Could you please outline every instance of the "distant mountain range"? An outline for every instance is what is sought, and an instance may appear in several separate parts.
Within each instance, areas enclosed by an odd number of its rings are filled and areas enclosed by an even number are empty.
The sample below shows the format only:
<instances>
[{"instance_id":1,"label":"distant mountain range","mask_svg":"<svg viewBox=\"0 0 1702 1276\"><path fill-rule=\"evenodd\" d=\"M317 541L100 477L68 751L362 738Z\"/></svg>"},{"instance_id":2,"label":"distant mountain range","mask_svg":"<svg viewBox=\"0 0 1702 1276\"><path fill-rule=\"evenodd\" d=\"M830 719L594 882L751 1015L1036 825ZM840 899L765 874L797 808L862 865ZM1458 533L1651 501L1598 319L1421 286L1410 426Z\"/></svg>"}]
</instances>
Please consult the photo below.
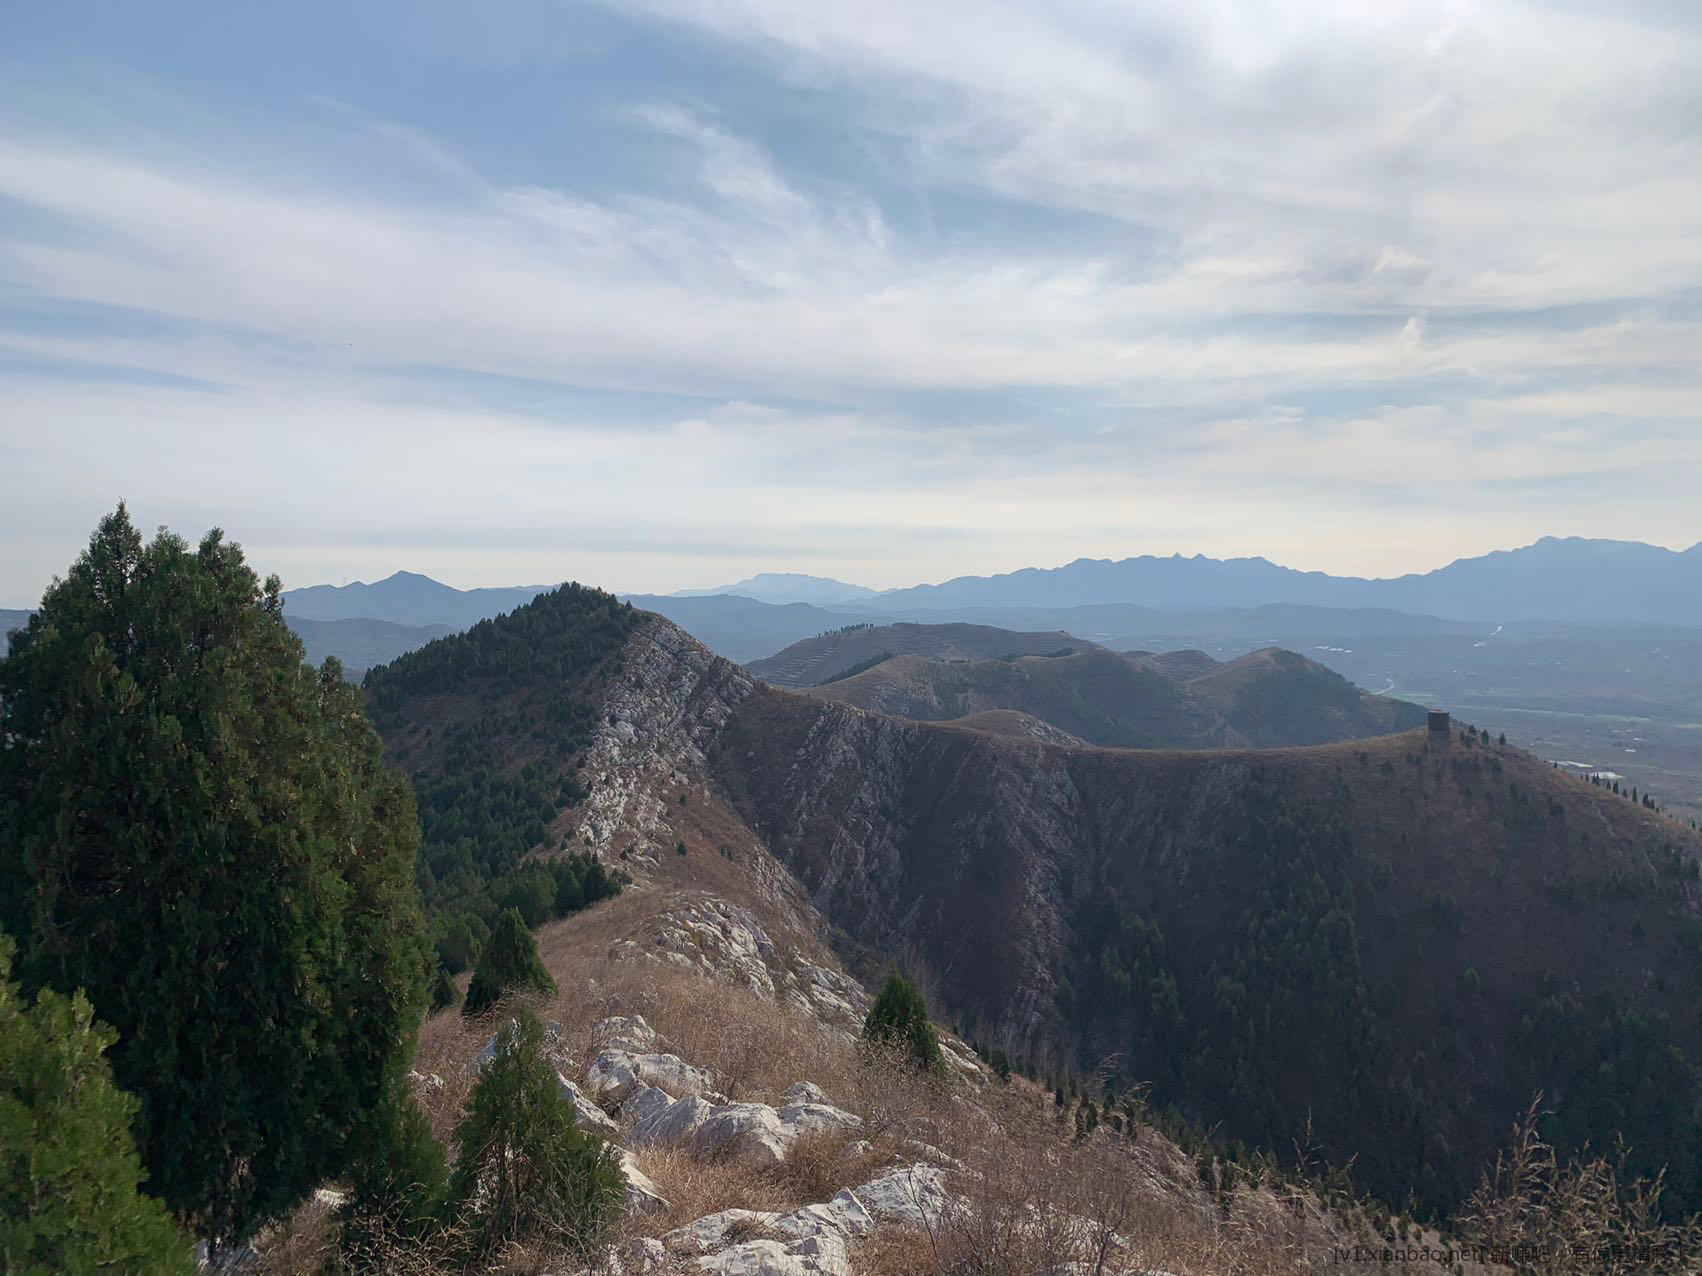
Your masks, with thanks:
<instances>
[{"instance_id":1,"label":"distant mountain range","mask_svg":"<svg viewBox=\"0 0 1702 1276\"><path fill-rule=\"evenodd\" d=\"M699 597L713 595L735 595L775 604L804 603L827 605L865 600L876 595L876 590L828 578L795 573L761 573L731 585L707 589L685 589L677 591L671 596L677 598Z\"/></svg>"},{"instance_id":2,"label":"distant mountain range","mask_svg":"<svg viewBox=\"0 0 1702 1276\"><path fill-rule=\"evenodd\" d=\"M399 570L390 576L373 583L358 582L342 586L319 585L285 591L283 597L286 613L292 620L328 621L351 619L375 619L402 625L445 625L462 630L481 620L519 607L554 585L459 590L423 575Z\"/></svg>"},{"instance_id":3,"label":"distant mountain range","mask_svg":"<svg viewBox=\"0 0 1702 1276\"><path fill-rule=\"evenodd\" d=\"M1637 542L1547 537L1530 546L1458 560L1434 571L1384 579L1344 577L1283 567L1260 557L1221 560L1202 556L1136 557L1120 560L1080 559L1057 568L1032 568L991 576L963 576L941 583L880 592L855 599L865 608L904 613L975 608L1065 608L1132 604L1150 608L1248 608L1275 604L1338 608L1377 608L1475 622L1546 620L1580 623L1649 623L1702 624L1702 542L1681 553ZM853 601L817 588L817 578L770 577L765 601ZM783 583L794 579L813 583L788 594Z\"/></svg>"},{"instance_id":4,"label":"distant mountain range","mask_svg":"<svg viewBox=\"0 0 1702 1276\"><path fill-rule=\"evenodd\" d=\"M691 628L681 609L705 598L739 598L758 605L818 607L827 617L793 613L800 623L867 618L938 620L943 616L1015 628L1087 627L1033 614L1108 607L1165 610L1282 607L1378 610L1481 625L1540 620L1573 623L1702 625L1702 542L1682 552L1636 542L1549 537L1521 548L1461 559L1434 571L1384 579L1344 577L1283 567L1263 558L1135 557L1116 561L1083 559L1056 568L1028 568L1000 575L959 577L940 583L878 592L831 578L768 572L714 590L684 590L670 596L641 595L645 605ZM366 617L411 625L434 623L461 627L527 602L548 585L459 591L415 573L399 572L379 582L291 590L284 595L289 614L314 621ZM1135 617L1125 612L1108 618L1126 630ZM751 659L787 644L783 643L736 658Z\"/></svg>"}]
</instances>

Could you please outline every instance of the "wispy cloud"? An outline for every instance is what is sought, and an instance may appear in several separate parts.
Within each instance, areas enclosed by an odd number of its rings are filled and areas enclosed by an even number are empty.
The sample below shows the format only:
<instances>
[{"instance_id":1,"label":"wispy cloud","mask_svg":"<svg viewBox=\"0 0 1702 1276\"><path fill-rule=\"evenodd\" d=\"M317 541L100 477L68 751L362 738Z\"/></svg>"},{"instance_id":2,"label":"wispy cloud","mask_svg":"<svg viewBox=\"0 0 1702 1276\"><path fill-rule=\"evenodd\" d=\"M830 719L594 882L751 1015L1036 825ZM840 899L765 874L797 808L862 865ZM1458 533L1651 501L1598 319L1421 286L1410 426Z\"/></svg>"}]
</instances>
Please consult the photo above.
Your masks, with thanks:
<instances>
[{"instance_id":1,"label":"wispy cloud","mask_svg":"<svg viewBox=\"0 0 1702 1276\"><path fill-rule=\"evenodd\" d=\"M142 54L78 76L74 98L39 74L0 102L0 456L11 560L0 593L25 598L74 550L79 522L126 490L176 521L260 526L267 552L309 576L406 564L490 581L584 575L626 586L671 586L754 566L816 568L887 583L1092 553L1255 551L1332 569L1400 570L1553 531L1694 541L1702 427L1702 24L1679 8L1606 11L1540 3L804 6L759 0L646 0L633 7L495 6L525 58L455 57L428 31L351 30L347 83L290 56L244 103L240 145L223 115L238 88L200 86ZM84 108L120 84L151 84L144 119ZM410 88L425 71L474 107L452 119ZM39 66L77 54L49 20L33 36ZM229 31L206 58L253 57ZM618 23L618 39L563 34ZM1378 526L1399 505L1406 535Z\"/></svg>"}]
</instances>

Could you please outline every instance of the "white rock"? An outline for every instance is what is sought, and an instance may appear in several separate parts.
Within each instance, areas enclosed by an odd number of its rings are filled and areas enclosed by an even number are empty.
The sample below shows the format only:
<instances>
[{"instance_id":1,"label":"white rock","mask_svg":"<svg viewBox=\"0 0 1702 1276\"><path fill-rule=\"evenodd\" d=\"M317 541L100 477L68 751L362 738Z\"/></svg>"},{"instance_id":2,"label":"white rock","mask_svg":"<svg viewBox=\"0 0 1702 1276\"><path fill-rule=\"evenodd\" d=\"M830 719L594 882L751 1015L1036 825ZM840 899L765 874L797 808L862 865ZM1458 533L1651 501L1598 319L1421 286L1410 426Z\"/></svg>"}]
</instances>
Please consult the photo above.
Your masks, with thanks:
<instances>
[{"instance_id":1,"label":"white rock","mask_svg":"<svg viewBox=\"0 0 1702 1276\"><path fill-rule=\"evenodd\" d=\"M494 1059L499 1041L504 1031L516 1022L512 1019L485 1041L468 1066L469 1070L476 1073ZM563 1028L559 1022L551 1020L544 1025L544 1041L547 1049L552 1049L559 1046L563 1039Z\"/></svg>"},{"instance_id":2,"label":"white rock","mask_svg":"<svg viewBox=\"0 0 1702 1276\"><path fill-rule=\"evenodd\" d=\"M691 1148L701 1153L722 1153L749 1159L764 1165L774 1165L783 1162L794 1133L782 1124L775 1109L765 1104L733 1103L714 1107L691 1136Z\"/></svg>"},{"instance_id":3,"label":"white rock","mask_svg":"<svg viewBox=\"0 0 1702 1276\"><path fill-rule=\"evenodd\" d=\"M892 1170L854 1190L854 1195L873 1217L922 1230L938 1220L951 1202L944 1185L944 1172L935 1166L917 1163L912 1165Z\"/></svg>"},{"instance_id":4,"label":"white rock","mask_svg":"<svg viewBox=\"0 0 1702 1276\"><path fill-rule=\"evenodd\" d=\"M625 1207L628 1212L650 1213L663 1211L669 1208L669 1202L662 1196L656 1184L643 1172L630 1152L621 1148L620 1155L622 1172L626 1180Z\"/></svg>"},{"instance_id":5,"label":"white rock","mask_svg":"<svg viewBox=\"0 0 1702 1276\"><path fill-rule=\"evenodd\" d=\"M713 1106L699 1096L689 1095L643 1117L634 1125L627 1140L635 1147L680 1145L689 1141L713 1110Z\"/></svg>"},{"instance_id":6,"label":"white rock","mask_svg":"<svg viewBox=\"0 0 1702 1276\"><path fill-rule=\"evenodd\" d=\"M805 1206L773 1218L769 1226L788 1237L799 1239L831 1235L847 1238L868 1236L876 1227L875 1220L853 1193L847 1190L842 1190L827 1202Z\"/></svg>"},{"instance_id":7,"label":"white rock","mask_svg":"<svg viewBox=\"0 0 1702 1276\"><path fill-rule=\"evenodd\" d=\"M676 1098L689 1094L699 1094L711 1088L711 1079L707 1073L688 1064L673 1054L636 1054L620 1050L603 1050L593 1061L587 1073L587 1082L598 1101L607 1109L613 1111L642 1083L659 1088Z\"/></svg>"},{"instance_id":8,"label":"white rock","mask_svg":"<svg viewBox=\"0 0 1702 1276\"><path fill-rule=\"evenodd\" d=\"M616 1015L599 1020L593 1027L591 1037L595 1049L600 1051L615 1048L641 1053L653 1051L658 1043L657 1034L644 1018L638 1015Z\"/></svg>"},{"instance_id":9,"label":"white rock","mask_svg":"<svg viewBox=\"0 0 1702 1276\"><path fill-rule=\"evenodd\" d=\"M670 1253L685 1255L704 1255L726 1248L729 1242L729 1234L735 1230L756 1227L765 1228L779 1216L771 1212L740 1209L729 1209L706 1216L663 1235L662 1243Z\"/></svg>"},{"instance_id":10,"label":"white rock","mask_svg":"<svg viewBox=\"0 0 1702 1276\"><path fill-rule=\"evenodd\" d=\"M733 1246L718 1253L697 1260L700 1269L716 1276L850 1276L851 1269L844 1242L836 1237L813 1237L784 1243L772 1240L756 1240Z\"/></svg>"},{"instance_id":11,"label":"white rock","mask_svg":"<svg viewBox=\"0 0 1702 1276\"><path fill-rule=\"evenodd\" d=\"M675 1102L664 1090L647 1085L640 1085L623 1103L621 1107L622 1117L636 1124L665 1110Z\"/></svg>"},{"instance_id":12,"label":"white rock","mask_svg":"<svg viewBox=\"0 0 1702 1276\"><path fill-rule=\"evenodd\" d=\"M861 1117L824 1103L810 1102L791 1104L777 1111L780 1121L797 1135L804 1134L837 1133L861 1131L863 1122Z\"/></svg>"},{"instance_id":13,"label":"white rock","mask_svg":"<svg viewBox=\"0 0 1702 1276\"><path fill-rule=\"evenodd\" d=\"M804 1104L827 1104L827 1097L821 1089L811 1082L804 1081L793 1084L782 1094L783 1105Z\"/></svg>"},{"instance_id":14,"label":"white rock","mask_svg":"<svg viewBox=\"0 0 1702 1276\"><path fill-rule=\"evenodd\" d=\"M573 1105L578 1126L583 1130L597 1133L611 1138L618 1133L619 1127L569 1079L564 1074L557 1072L558 1093Z\"/></svg>"}]
</instances>

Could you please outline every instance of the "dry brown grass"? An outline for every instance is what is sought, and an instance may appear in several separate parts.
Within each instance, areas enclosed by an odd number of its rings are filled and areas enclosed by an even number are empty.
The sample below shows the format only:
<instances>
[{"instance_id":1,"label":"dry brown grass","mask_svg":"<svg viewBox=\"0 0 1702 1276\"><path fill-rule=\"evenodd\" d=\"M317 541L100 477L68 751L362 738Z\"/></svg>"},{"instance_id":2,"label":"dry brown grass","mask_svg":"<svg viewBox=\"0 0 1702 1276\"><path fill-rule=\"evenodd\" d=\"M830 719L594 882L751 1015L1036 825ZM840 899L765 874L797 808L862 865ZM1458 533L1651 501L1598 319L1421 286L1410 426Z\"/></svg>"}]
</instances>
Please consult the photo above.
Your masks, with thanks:
<instances>
[{"instance_id":1,"label":"dry brown grass","mask_svg":"<svg viewBox=\"0 0 1702 1276\"><path fill-rule=\"evenodd\" d=\"M538 1015L560 1023L571 1072L582 1075L593 1054L592 1027L608 1014L641 1014L663 1039L661 1047L713 1072L719 1090L734 1099L776 1103L787 1086L807 1080L821 1087L830 1102L864 1117L868 1152L847 1153L852 1135L818 1136L797 1141L786 1164L766 1170L743 1160L697 1157L677 1148L641 1150L636 1159L671 1204L666 1212L626 1218L620 1237L655 1236L723 1209L784 1210L822 1200L874 1177L896 1161L917 1160L920 1144L962 1163L951 1184L965 1204L919 1233L887 1225L853 1251L858 1276L1024 1276L1068 1262L1087 1262L1107 1276L1146 1268L1187 1276L1278 1276L1332 1269L1334 1246L1375 1240L1364 1227L1325 1210L1314 1197L1273 1182L1251 1182L1222 1200L1200 1185L1192 1159L1150 1128L1131 1140L1102 1132L1078 1141L1056 1120L1049 1095L1025 1080L978 1088L931 1079L805 1013L714 977L665 962L610 954L616 941L646 935L660 913L692 897L664 886L626 895L541 931L540 949L560 988L556 997L531 1003ZM472 1023L453 1013L435 1016L422 1030L416 1068L444 1081L420 1096L437 1134L447 1139L474 1080L464 1065L505 1017L501 1008ZM549 1255L517 1250L499 1271L534 1272Z\"/></svg>"}]
</instances>

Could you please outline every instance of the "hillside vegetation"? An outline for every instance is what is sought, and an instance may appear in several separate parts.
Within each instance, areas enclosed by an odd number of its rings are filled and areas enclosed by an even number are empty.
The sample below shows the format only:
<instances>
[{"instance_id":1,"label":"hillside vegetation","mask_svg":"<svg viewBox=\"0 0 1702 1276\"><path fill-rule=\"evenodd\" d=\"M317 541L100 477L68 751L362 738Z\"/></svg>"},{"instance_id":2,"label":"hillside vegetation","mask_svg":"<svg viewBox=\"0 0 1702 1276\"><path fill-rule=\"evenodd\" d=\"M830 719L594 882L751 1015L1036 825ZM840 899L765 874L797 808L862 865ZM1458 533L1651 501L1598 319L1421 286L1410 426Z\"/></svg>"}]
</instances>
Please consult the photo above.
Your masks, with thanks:
<instances>
[{"instance_id":1,"label":"hillside vegetation","mask_svg":"<svg viewBox=\"0 0 1702 1276\"><path fill-rule=\"evenodd\" d=\"M1270 648L1221 664L1198 652L1124 655L1078 642L1044 654L973 661L918 654L873 657L808 690L807 694L879 712L926 721L967 720L997 709L1021 712L1091 744L1128 748L1282 747L1367 737L1409 729L1424 722L1424 710L1407 702L1369 695L1328 669L1291 652ZM936 630L955 627L917 626L909 637L918 644L932 639L935 653L960 645Z\"/></svg>"},{"instance_id":2,"label":"hillside vegetation","mask_svg":"<svg viewBox=\"0 0 1702 1276\"><path fill-rule=\"evenodd\" d=\"M1550 1094L1565 1147L1608 1146L1623 1132L1642 1167L1668 1166L1675 1203L1698 1205L1698 1005L1702 983L1696 836L1676 823L1555 771L1515 749L1457 738L1439 748L1422 732L1316 749L1185 753L1070 749L897 721L760 689L724 732L714 762L732 804L801 877L866 969L896 950L926 964L952 1011L1010 1052L1086 1073L1106 1068L1195 1120L1264 1147L1314 1146L1387 1197L1444 1209L1456 1203L1534 1091ZM783 776L808 775L807 801Z\"/></svg>"}]
</instances>

